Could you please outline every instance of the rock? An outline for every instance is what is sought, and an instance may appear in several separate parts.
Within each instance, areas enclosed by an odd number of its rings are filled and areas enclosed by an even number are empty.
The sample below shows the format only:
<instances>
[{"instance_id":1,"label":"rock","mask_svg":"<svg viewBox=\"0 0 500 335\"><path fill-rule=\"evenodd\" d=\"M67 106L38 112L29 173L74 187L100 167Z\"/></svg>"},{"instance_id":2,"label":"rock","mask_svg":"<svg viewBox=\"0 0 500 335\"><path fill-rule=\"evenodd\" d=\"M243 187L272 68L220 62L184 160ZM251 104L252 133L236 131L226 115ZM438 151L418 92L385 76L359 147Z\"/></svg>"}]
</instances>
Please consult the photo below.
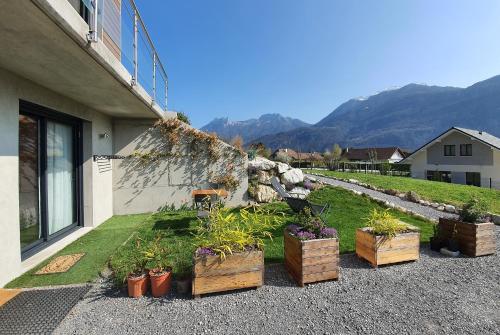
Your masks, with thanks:
<instances>
[{"instance_id":1,"label":"rock","mask_svg":"<svg viewBox=\"0 0 500 335\"><path fill-rule=\"evenodd\" d=\"M424 206L429 206L430 204L428 201L424 200L420 200L419 203Z\"/></svg>"},{"instance_id":2,"label":"rock","mask_svg":"<svg viewBox=\"0 0 500 335\"><path fill-rule=\"evenodd\" d=\"M455 213L456 210L455 206L451 205L445 205L444 207L445 211L451 213Z\"/></svg>"},{"instance_id":3,"label":"rock","mask_svg":"<svg viewBox=\"0 0 500 335\"><path fill-rule=\"evenodd\" d=\"M415 192L414 191L410 191L406 193L406 200L417 203L421 200L419 195Z\"/></svg>"},{"instance_id":4,"label":"rock","mask_svg":"<svg viewBox=\"0 0 500 335\"><path fill-rule=\"evenodd\" d=\"M405 193L398 193L397 196L401 199L405 199L406 195Z\"/></svg>"},{"instance_id":5,"label":"rock","mask_svg":"<svg viewBox=\"0 0 500 335\"><path fill-rule=\"evenodd\" d=\"M436 209L440 211L444 211L445 209L445 207L441 205L439 205Z\"/></svg>"},{"instance_id":6,"label":"rock","mask_svg":"<svg viewBox=\"0 0 500 335\"><path fill-rule=\"evenodd\" d=\"M358 180L354 179L348 179L349 184L350 183L357 184L360 182Z\"/></svg>"},{"instance_id":7,"label":"rock","mask_svg":"<svg viewBox=\"0 0 500 335\"><path fill-rule=\"evenodd\" d=\"M295 168L294 168L287 171L281 175L281 182L287 186L294 185L298 183L303 182L304 178L304 176L302 170Z\"/></svg>"},{"instance_id":8,"label":"rock","mask_svg":"<svg viewBox=\"0 0 500 335\"><path fill-rule=\"evenodd\" d=\"M431 206L431 207L435 208L439 207L439 204L434 202L430 204Z\"/></svg>"},{"instance_id":9,"label":"rock","mask_svg":"<svg viewBox=\"0 0 500 335\"><path fill-rule=\"evenodd\" d=\"M352 194L353 193L357 195L362 195L363 193L363 192L355 190L352 190Z\"/></svg>"},{"instance_id":10,"label":"rock","mask_svg":"<svg viewBox=\"0 0 500 335\"><path fill-rule=\"evenodd\" d=\"M271 185L271 179L274 175L273 171L272 170L270 171L257 171L257 179L258 183L267 185Z\"/></svg>"},{"instance_id":11,"label":"rock","mask_svg":"<svg viewBox=\"0 0 500 335\"><path fill-rule=\"evenodd\" d=\"M399 193L396 190L392 189L389 189L385 190L385 193L389 195L395 196Z\"/></svg>"},{"instance_id":12,"label":"rock","mask_svg":"<svg viewBox=\"0 0 500 335\"><path fill-rule=\"evenodd\" d=\"M490 215L491 217L492 222L496 224L500 224L500 215L496 214L492 214Z\"/></svg>"},{"instance_id":13,"label":"rock","mask_svg":"<svg viewBox=\"0 0 500 335\"><path fill-rule=\"evenodd\" d=\"M317 182L317 179L313 177L306 177L306 179L314 183Z\"/></svg>"},{"instance_id":14,"label":"rock","mask_svg":"<svg viewBox=\"0 0 500 335\"><path fill-rule=\"evenodd\" d=\"M276 191L272 188L272 187L265 185L260 184L256 186L255 193L255 200L258 202L264 203L271 202L277 199L278 195Z\"/></svg>"},{"instance_id":15,"label":"rock","mask_svg":"<svg viewBox=\"0 0 500 335\"><path fill-rule=\"evenodd\" d=\"M248 162L248 167L250 170L261 171L265 171L270 170L276 167L276 163L272 161L262 157L256 157L255 159Z\"/></svg>"},{"instance_id":16,"label":"rock","mask_svg":"<svg viewBox=\"0 0 500 335\"><path fill-rule=\"evenodd\" d=\"M288 164L280 162L277 162L276 164L278 173L280 174L284 173L292 168L288 165Z\"/></svg>"},{"instance_id":17,"label":"rock","mask_svg":"<svg viewBox=\"0 0 500 335\"><path fill-rule=\"evenodd\" d=\"M304 198L308 195L309 195L310 192L311 191L302 187L294 187L290 192L292 196L298 197L300 198Z\"/></svg>"}]
</instances>

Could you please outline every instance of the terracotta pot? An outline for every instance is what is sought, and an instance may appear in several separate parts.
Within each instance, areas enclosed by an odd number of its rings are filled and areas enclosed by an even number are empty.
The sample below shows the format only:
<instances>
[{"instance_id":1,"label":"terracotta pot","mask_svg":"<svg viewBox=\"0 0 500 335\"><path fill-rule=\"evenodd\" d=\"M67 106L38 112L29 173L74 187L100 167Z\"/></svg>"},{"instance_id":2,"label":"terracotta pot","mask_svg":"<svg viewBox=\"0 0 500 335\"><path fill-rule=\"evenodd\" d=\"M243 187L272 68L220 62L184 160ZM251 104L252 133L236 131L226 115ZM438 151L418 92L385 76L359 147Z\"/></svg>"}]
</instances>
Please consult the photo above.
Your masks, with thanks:
<instances>
[{"instance_id":1,"label":"terracotta pot","mask_svg":"<svg viewBox=\"0 0 500 335\"><path fill-rule=\"evenodd\" d=\"M170 289L171 283L172 275L171 271L166 271L158 273L159 272L151 271L149 273L150 277L152 294L155 297L161 297L167 294Z\"/></svg>"},{"instance_id":2,"label":"terracotta pot","mask_svg":"<svg viewBox=\"0 0 500 335\"><path fill-rule=\"evenodd\" d=\"M148 289L148 275L145 273L141 275L130 274L127 278L128 289L128 293L129 297L138 298L146 294L146 293Z\"/></svg>"}]
</instances>

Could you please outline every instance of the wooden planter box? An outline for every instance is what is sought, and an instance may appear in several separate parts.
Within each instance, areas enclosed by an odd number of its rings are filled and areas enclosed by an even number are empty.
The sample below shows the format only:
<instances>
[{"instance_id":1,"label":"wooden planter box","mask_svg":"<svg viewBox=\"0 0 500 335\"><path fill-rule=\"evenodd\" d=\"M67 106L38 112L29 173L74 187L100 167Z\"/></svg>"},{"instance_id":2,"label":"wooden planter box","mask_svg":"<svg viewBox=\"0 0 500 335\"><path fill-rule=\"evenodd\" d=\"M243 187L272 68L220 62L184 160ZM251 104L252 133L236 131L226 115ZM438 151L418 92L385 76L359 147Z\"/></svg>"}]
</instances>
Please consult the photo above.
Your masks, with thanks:
<instances>
[{"instance_id":1,"label":"wooden planter box","mask_svg":"<svg viewBox=\"0 0 500 335\"><path fill-rule=\"evenodd\" d=\"M194 274L192 284L192 295L196 298L202 294L262 286L264 274L264 260L263 251L249 251L249 252L230 254L223 260L218 256L194 256Z\"/></svg>"},{"instance_id":2,"label":"wooden planter box","mask_svg":"<svg viewBox=\"0 0 500 335\"><path fill-rule=\"evenodd\" d=\"M439 218L439 231L438 236L445 240L451 238L455 226L457 231L455 237L459 245L460 252L466 255L474 257L479 256L493 254L496 252L496 246L494 224L492 223L475 223L473 224L451 219Z\"/></svg>"},{"instance_id":3,"label":"wooden planter box","mask_svg":"<svg viewBox=\"0 0 500 335\"><path fill-rule=\"evenodd\" d=\"M336 279L339 277L339 243L337 238L325 239L307 240L303 241L293 236L285 229L284 236L284 243L285 265L288 272L301 287L308 283Z\"/></svg>"},{"instance_id":4,"label":"wooden planter box","mask_svg":"<svg viewBox=\"0 0 500 335\"><path fill-rule=\"evenodd\" d=\"M380 265L419 260L420 232L410 232L399 234L392 238L388 238L384 236L376 236L371 233L371 229L367 227L363 228L358 228L356 231L356 252L357 256L366 260L375 268Z\"/></svg>"}]
</instances>

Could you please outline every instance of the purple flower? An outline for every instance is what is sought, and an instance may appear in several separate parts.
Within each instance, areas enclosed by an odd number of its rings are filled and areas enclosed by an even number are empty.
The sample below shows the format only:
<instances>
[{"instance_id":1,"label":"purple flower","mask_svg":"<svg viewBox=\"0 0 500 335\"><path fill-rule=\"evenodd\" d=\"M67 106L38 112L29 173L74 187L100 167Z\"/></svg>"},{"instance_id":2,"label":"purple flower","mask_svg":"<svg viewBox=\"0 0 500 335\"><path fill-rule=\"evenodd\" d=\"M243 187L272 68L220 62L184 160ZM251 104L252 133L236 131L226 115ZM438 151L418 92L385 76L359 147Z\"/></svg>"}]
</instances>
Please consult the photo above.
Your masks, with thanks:
<instances>
[{"instance_id":1,"label":"purple flower","mask_svg":"<svg viewBox=\"0 0 500 335\"><path fill-rule=\"evenodd\" d=\"M287 230L294 235L296 235L302 228L299 226L294 224L290 224L292 225L287 226Z\"/></svg>"},{"instance_id":2,"label":"purple flower","mask_svg":"<svg viewBox=\"0 0 500 335\"><path fill-rule=\"evenodd\" d=\"M216 254L211 248L207 247L200 247L202 248L198 248L196 252L198 256L215 256Z\"/></svg>"},{"instance_id":3,"label":"purple flower","mask_svg":"<svg viewBox=\"0 0 500 335\"><path fill-rule=\"evenodd\" d=\"M301 240L307 240L316 239L316 235L313 233L309 231L299 231L296 235L297 238Z\"/></svg>"},{"instance_id":4,"label":"purple flower","mask_svg":"<svg viewBox=\"0 0 500 335\"><path fill-rule=\"evenodd\" d=\"M320 231L320 236L324 238L333 238L337 236L337 232L335 228L326 227L322 227Z\"/></svg>"},{"instance_id":5,"label":"purple flower","mask_svg":"<svg viewBox=\"0 0 500 335\"><path fill-rule=\"evenodd\" d=\"M312 183L308 180L307 179L304 183L304 188L308 189L309 190L313 190L314 187Z\"/></svg>"}]
</instances>

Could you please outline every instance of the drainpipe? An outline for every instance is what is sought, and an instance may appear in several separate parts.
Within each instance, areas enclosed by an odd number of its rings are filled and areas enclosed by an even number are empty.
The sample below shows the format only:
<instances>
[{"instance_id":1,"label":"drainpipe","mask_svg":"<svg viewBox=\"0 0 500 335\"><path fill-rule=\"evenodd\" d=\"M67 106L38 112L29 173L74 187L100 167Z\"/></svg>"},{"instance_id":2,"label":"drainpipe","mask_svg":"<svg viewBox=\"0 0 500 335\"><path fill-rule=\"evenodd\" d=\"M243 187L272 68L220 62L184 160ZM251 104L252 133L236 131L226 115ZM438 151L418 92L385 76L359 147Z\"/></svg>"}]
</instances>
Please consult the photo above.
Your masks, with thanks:
<instances>
[{"instance_id":1,"label":"drainpipe","mask_svg":"<svg viewBox=\"0 0 500 335\"><path fill-rule=\"evenodd\" d=\"M94 10L93 21L92 26L87 35L87 38L88 42L97 42L98 40L98 0L93 0L92 4L94 8Z\"/></svg>"}]
</instances>

